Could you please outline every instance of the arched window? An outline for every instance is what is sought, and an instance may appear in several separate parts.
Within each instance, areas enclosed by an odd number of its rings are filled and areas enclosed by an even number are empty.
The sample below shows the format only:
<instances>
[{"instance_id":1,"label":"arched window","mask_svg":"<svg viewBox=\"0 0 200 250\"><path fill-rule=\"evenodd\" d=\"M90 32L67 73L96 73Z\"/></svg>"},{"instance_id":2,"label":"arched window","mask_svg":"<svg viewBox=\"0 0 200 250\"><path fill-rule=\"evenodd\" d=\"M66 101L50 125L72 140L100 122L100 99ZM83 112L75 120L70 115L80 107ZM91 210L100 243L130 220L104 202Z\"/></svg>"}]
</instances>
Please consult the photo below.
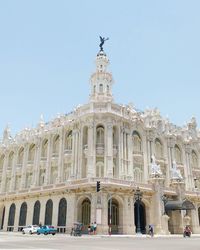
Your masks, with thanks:
<instances>
[{"instance_id":1,"label":"arched window","mask_svg":"<svg viewBox=\"0 0 200 250\"><path fill-rule=\"evenodd\" d=\"M24 149L25 148L20 148L20 150L18 152L18 160L17 163L18 161L18 166L21 167L23 163Z\"/></svg>"},{"instance_id":2,"label":"arched window","mask_svg":"<svg viewBox=\"0 0 200 250\"><path fill-rule=\"evenodd\" d=\"M155 154L157 159L161 159L163 156L163 148L162 144L159 139L156 139L155 142Z\"/></svg>"},{"instance_id":3,"label":"arched window","mask_svg":"<svg viewBox=\"0 0 200 250\"><path fill-rule=\"evenodd\" d=\"M14 156L14 152L12 152L14 151L10 152L8 160L8 169L12 169Z\"/></svg>"},{"instance_id":4,"label":"arched window","mask_svg":"<svg viewBox=\"0 0 200 250\"><path fill-rule=\"evenodd\" d=\"M102 126L98 126L100 127L97 127L96 134L96 140L97 144L104 144L104 128Z\"/></svg>"},{"instance_id":5,"label":"arched window","mask_svg":"<svg viewBox=\"0 0 200 250\"><path fill-rule=\"evenodd\" d=\"M143 178L143 174L140 168L136 167L135 169L134 167L133 173L133 177L135 182L141 183Z\"/></svg>"},{"instance_id":6,"label":"arched window","mask_svg":"<svg viewBox=\"0 0 200 250\"><path fill-rule=\"evenodd\" d=\"M72 150L72 131L71 131L67 133L66 132L65 141L65 149L68 150Z\"/></svg>"},{"instance_id":7,"label":"arched window","mask_svg":"<svg viewBox=\"0 0 200 250\"><path fill-rule=\"evenodd\" d=\"M1 225L0 229L3 229L4 222L5 212L5 206L2 211L2 214Z\"/></svg>"},{"instance_id":8,"label":"arched window","mask_svg":"<svg viewBox=\"0 0 200 250\"><path fill-rule=\"evenodd\" d=\"M19 224L19 226L25 226L26 224L27 209L27 205L26 202L23 202L20 209Z\"/></svg>"},{"instance_id":9,"label":"arched window","mask_svg":"<svg viewBox=\"0 0 200 250\"><path fill-rule=\"evenodd\" d=\"M34 205L33 219L32 224L35 225L39 225L40 210L40 201L36 201Z\"/></svg>"},{"instance_id":10,"label":"arched window","mask_svg":"<svg viewBox=\"0 0 200 250\"><path fill-rule=\"evenodd\" d=\"M66 226L66 219L67 207L67 203L65 198L62 198L59 203L58 219L58 226Z\"/></svg>"},{"instance_id":11,"label":"arched window","mask_svg":"<svg viewBox=\"0 0 200 250\"><path fill-rule=\"evenodd\" d=\"M52 223L52 219L53 207L53 203L51 199L49 200L48 200L46 204L45 217L45 225L51 225Z\"/></svg>"},{"instance_id":12,"label":"arched window","mask_svg":"<svg viewBox=\"0 0 200 250\"><path fill-rule=\"evenodd\" d=\"M96 177L104 177L104 163L102 162L97 162L96 167Z\"/></svg>"},{"instance_id":13,"label":"arched window","mask_svg":"<svg viewBox=\"0 0 200 250\"><path fill-rule=\"evenodd\" d=\"M132 136L133 146L133 153L139 153L137 152L141 153L142 151L142 141L140 135L139 136L138 132L134 131Z\"/></svg>"},{"instance_id":14,"label":"arched window","mask_svg":"<svg viewBox=\"0 0 200 250\"><path fill-rule=\"evenodd\" d=\"M28 161L29 163L33 163L35 155L35 144L31 144L29 148L28 157Z\"/></svg>"},{"instance_id":15,"label":"arched window","mask_svg":"<svg viewBox=\"0 0 200 250\"><path fill-rule=\"evenodd\" d=\"M198 168L198 157L195 151L193 149L192 152L191 156L192 160L191 165L192 163L192 168Z\"/></svg>"},{"instance_id":16,"label":"arched window","mask_svg":"<svg viewBox=\"0 0 200 250\"><path fill-rule=\"evenodd\" d=\"M46 138L42 143L41 157L42 159L46 159L47 157L48 142L48 141Z\"/></svg>"},{"instance_id":17,"label":"arched window","mask_svg":"<svg viewBox=\"0 0 200 250\"><path fill-rule=\"evenodd\" d=\"M111 219L112 231L116 231L119 229L117 228L119 224L119 205L117 201L118 200L112 199L111 208ZM110 199L108 202L108 224L110 224Z\"/></svg>"},{"instance_id":18,"label":"arched window","mask_svg":"<svg viewBox=\"0 0 200 250\"><path fill-rule=\"evenodd\" d=\"M88 225L90 224L91 208L91 203L89 199L85 199L82 203L82 222L84 225Z\"/></svg>"},{"instance_id":19,"label":"arched window","mask_svg":"<svg viewBox=\"0 0 200 250\"><path fill-rule=\"evenodd\" d=\"M9 226L14 226L15 213L16 207L14 203L12 203L9 210L8 225Z\"/></svg>"},{"instance_id":20,"label":"arched window","mask_svg":"<svg viewBox=\"0 0 200 250\"><path fill-rule=\"evenodd\" d=\"M99 87L99 92L102 93L103 93L103 84L100 84Z\"/></svg>"},{"instance_id":21,"label":"arched window","mask_svg":"<svg viewBox=\"0 0 200 250\"><path fill-rule=\"evenodd\" d=\"M0 160L0 170L4 169L3 168L4 163L4 159L5 155L1 155Z\"/></svg>"},{"instance_id":22,"label":"arched window","mask_svg":"<svg viewBox=\"0 0 200 250\"><path fill-rule=\"evenodd\" d=\"M175 157L176 163L180 163L178 164L182 163L182 156L181 151L178 145L175 145L174 152L175 150L174 154L175 152Z\"/></svg>"},{"instance_id":23,"label":"arched window","mask_svg":"<svg viewBox=\"0 0 200 250\"><path fill-rule=\"evenodd\" d=\"M57 156L59 152L59 139L60 139L59 135L57 135L54 137L53 144L53 156Z\"/></svg>"}]
</instances>

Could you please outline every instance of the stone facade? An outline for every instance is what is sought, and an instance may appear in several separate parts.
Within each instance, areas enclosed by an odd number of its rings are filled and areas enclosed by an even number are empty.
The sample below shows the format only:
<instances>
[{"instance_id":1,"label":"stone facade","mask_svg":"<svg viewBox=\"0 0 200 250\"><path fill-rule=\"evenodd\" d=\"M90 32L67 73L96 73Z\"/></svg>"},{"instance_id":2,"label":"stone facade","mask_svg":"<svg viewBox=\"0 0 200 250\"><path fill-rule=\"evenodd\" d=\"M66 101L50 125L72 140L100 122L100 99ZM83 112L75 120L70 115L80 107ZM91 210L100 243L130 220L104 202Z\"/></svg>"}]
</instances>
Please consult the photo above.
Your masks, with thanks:
<instances>
[{"instance_id":1,"label":"stone facade","mask_svg":"<svg viewBox=\"0 0 200 250\"><path fill-rule=\"evenodd\" d=\"M20 231L23 226L29 224L52 224L57 227L59 232L69 232L75 221L83 222L86 231L89 223L96 221L98 225L98 233L107 234L110 229L112 233L133 234L137 232L145 232L148 224L153 224L155 232L159 234L181 233L185 224L190 224L194 233L200 233L200 134L194 117L185 127L178 127L162 117L157 109L140 111L131 105L121 105L114 103L112 93L113 78L111 73L107 71L109 61L104 51L100 51L96 58L96 72L90 77L91 89L90 100L88 104L79 106L71 113L59 116L46 124L42 117L36 129L26 129L12 138L8 127L4 130L3 138L0 144L0 226L2 231ZM184 202L186 200L193 204L196 209L169 210L165 211L165 205L168 200ZM101 191L96 193L96 181L100 181ZM141 192L137 195L138 187Z\"/></svg>"}]
</instances>

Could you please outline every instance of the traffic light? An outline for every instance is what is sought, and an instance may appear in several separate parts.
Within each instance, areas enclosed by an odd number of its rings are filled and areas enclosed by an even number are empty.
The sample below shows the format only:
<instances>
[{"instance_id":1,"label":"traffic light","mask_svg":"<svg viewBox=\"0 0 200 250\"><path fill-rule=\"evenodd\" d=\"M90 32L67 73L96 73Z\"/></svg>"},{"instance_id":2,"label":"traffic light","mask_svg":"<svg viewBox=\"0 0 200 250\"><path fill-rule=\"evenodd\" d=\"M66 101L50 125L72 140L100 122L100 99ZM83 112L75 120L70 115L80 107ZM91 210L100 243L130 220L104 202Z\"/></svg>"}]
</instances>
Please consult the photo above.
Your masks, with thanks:
<instances>
[{"instance_id":1,"label":"traffic light","mask_svg":"<svg viewBox=\"0 0 200 250\"><path fill-rule=\"evenodd\" d=\"M96 191L99 192L100 190L100 181L97 181L96 186Z\"/></svg>"}]
</instances>

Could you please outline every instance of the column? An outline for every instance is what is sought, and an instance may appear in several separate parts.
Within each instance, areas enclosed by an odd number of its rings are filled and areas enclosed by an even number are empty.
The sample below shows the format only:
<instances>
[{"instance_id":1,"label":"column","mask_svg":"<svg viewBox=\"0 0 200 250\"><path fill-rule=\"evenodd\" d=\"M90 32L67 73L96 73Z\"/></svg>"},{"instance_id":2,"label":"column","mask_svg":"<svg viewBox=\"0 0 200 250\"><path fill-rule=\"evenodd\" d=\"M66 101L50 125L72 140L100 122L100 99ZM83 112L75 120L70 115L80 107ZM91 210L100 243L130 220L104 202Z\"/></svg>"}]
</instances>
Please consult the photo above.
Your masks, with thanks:
<instances>
[{"instance_id":1,"label":"column","mask_svg":"<svg viewBox=\"0 0 200 250\"><path fill-rule=\"evenodd\" d=\"M51 171L51 164L52 148L52 137L50 134L48 137L48 141L47 156L46 171L45 176L44 185L48 185L50 183Z\"/></svg>"},{"instance_id":2,"label":"column","mask_svg":"<svg viewBox=\"0 0 200 250\"><path fill-rule=\"evenodd\" d=\"M110 122L109 124L107 124L106 132L107 134L106 139L107 137L106 144L107 144L106 147L107 150L106 155L107 155L106 158L107 172L106 176L110 178L113 178L113 126Z\"/></svg>"},{"instance_id":3,"label":"column","mask_svg":"<svg viewBox=\"0 0 200 250\"><path fill-rule=\"evenodd\" d=\"M28 158L28 152L29 146L27 143L24 148L23 162L21 172L21 180L20 189L24 189L26 185L26 169Z\"/></svg>"},{"instance_id":4,"label":"column","mask_svg":"<svg viewBox=\"0 0 200 250\"><path fill-rule=\"evenodd\" d=\"M119 160L120 165L119 166L119 178L122 179L124 178L124 131L122 127L120 129L120 150L121 148L120 152L120 156L121 156Z\"/></svg>"},{"instance_id":5,"label":"column","mask_svg":"<svg viewBox=\"0 0 200 250\"><path fill-rule=\"evenodd\" d=\"M62 129L59 134L59 139L60 137L59 144L59 150L58 165L58 170L57 183L63 182L63 167L64 151L64 129Z\"/></svg>"},{"instance_id":6,"label":"column","mask_svg":"<svg viewBox=\"0 0 200 250\"><path fill-rule=\"evenodd\" d=\"M147 183L149 178L149 163L150 165L149 158L149 154L148 143L149 143L146 137L142 137L143 152L144 166L143 164L144 178L144 182Z\"/></svg>"},{"instance_id":7,"label":"column","mask_svg":"<svg viewBox=\"0 0 200 250\"><path fill-rule=\"evenodd\" d=\"M81 177L82 162L83 156L83 129L82 126L79 132L78 148L78 168L77 175L77 179L80 179Z\"/></svg>"},{"instance_id":8,"label":"column","mask_svg":"<svg viewBox=\"0 0 200 250\"><path fill-rule=\"evenodd\" d=\"M94 161L95 158L94 155L97 155L93 153L96 152L96 146L94 142L94 126L91 122L90 125L88 127L88 170L87 177L90 178L88 177L93 177L94 175L94 168L96 165Z\"/></svg>"},{"instance_id":9,"label":"column","mask_svg":"<svg viewBox=\"0 0 200 250\"><path fill-rule=\"evenodd\" d=\"M39 185L40 168L40 161L41 151L42 143L41 139L37 142L36 147L34 161L34 167L33 174L32 183L32 187L35 187Z\"/></svg>"},{"instance_id":10,"label":"column","mask_svg":"<svg viewBox=\"0 0 200 250\"><path fill-rule=\"evenodd\" d=\"M15 190L15 183L16 179L15 181L16 175L17 160L17 149L14 150L14 155L12 168L11 175L11 179L10 192L16 191Z\"/></svg>"},{"instance_id":11,"label":"column","mask_svg":"<svg viewBox=\"0 0 200 250\"><path fill-rule=\"evenodd\" d=\"M61 197L52 197L53 205L52 221L52 225L56 227L58 224L58 209L60 198Z\"/></svg>"},{"instance_id":12,"label":"column","mask_svg":"<svg viewBox=\"0 0 200 250\"><path fill-rule=\"evenodd\" d=\"M132 147L133 145L131 139L130 130L129 133L127 135L127 143L128 147L127 151L128 155L127 161L128 167L128 179L130 179L130 181L133 177L133 156L132 151L133 153L133 147Z\"/></svg>"},{"instance_id":13,"label":"column","mask_svg":"<svg viewBox=\"0 0 200 250\"><path fill-rule=\"evenodd\" d=\"M14 227L14 231L18 231L19 219L20 211L21 203L23 202L19 201L15 201L16 210L15 211Z\"/></svg>"},{"instance_id":14,"label":"column","mask_svg":"<svg viewBox=\"0 0 200 250\"><path fill-rule=\"evenodd\" d=\"M134 216L134 212L133 201L132 197L130 197L127 195L124 196L123 209L123 234L128 234L132 235L135 234Z\"/></svg>"},{"instance_id":15,"label":"column","mask_svg":"<svg viewBox=\"0 0 200 250\"><path fill-rule=\"evenodd\" d=\"M154 215L153 217L154 219L154 223L152 223L150 220L150 224L153 224L155 223L155 233L158 234L164 234L164 229L162 227L163 223L162 222L162 216L163 206L163 202L161 198L163 193L163 189L162 185L163 180L160 180L155 178L153 181L154 183L154 188L155 192L153 196L153 209L152 211Z\"/></svg>"},{"instance_id":16,"label":"column","mask_svg":"<svg viewBox=\"0 0 200 250\"><path fill-rule=\"evenodd\" d=\"M35 201L31 199L32 200L28 200L27 203L27 212L26 225L31 225L33 222L33 217L34 207Z\"/></svg>"},{"instance_id":17,"label":"column","mask_svg":"<svg viewBox=\"0 0 200 250\"><path fill-rule=\"evenodd\" d=\"M66 224L67 222L66 227L66 231L69 233L70 232L72 227L73 227L73 223L78 220L77 213L77 209L78 209L76 205L76 198L75 194L70 194L66 197L67 201L67 213Z\"/></svg>"},{"instance_id":18,"label":"column","mask_svg":"<svg viewBox=\"0 0 200 250\"><path fill-rule=\"evenodd\" d=\"M45 215L46 205L47 199L43 199L41 200L40 201L40 211L39 224L40 222L43 226L45 222Z\"/></svg>"},{"instance_id":19,"label":"column","mask_svg":"<svg viewBox=\"0 0 200 250\"><path fill-rule=\"evenodd\" d=\"M6 186L6 177L7 179L6 175L7 177L6 173L8 162L8 151L5 151L5 154L3 166L2 176L1 187L1 193L5 193L3 192L7 191L9 190L5 190Z\"/></svg>"}]
</instances>

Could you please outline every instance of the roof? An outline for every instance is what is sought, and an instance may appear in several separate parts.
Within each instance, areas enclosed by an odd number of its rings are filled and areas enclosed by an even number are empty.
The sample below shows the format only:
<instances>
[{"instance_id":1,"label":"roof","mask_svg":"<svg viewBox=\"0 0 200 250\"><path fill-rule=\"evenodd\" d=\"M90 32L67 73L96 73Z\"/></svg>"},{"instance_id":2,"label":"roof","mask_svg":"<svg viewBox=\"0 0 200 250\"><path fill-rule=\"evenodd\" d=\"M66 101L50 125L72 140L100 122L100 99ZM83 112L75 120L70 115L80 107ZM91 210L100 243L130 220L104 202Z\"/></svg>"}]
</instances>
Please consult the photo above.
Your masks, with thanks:
<instances>
[{"instance_id":1,"label":"roof","mask_svg":"<svg viewBox=\"0 0 200 250\"><path fill-rule=\"evenodd\" d=\"M192 210L196 208L194 206L193 203L188 200L179 201L171 200L169 201L167 201L165 205L165 210Z\"/></svg>"}]
</instances>

